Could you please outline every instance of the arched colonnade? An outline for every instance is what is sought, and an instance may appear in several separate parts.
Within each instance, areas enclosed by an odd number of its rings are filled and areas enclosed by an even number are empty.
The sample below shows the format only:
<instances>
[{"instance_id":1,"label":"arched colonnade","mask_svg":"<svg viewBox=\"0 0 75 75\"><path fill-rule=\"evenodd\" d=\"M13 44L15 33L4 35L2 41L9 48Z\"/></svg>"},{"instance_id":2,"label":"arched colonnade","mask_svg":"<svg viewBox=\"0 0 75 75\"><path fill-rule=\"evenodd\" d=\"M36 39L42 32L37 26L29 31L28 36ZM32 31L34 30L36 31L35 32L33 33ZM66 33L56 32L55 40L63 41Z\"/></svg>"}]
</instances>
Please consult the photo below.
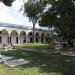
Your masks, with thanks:
<instances>
[{"instance_id":1,"label":"arched colonnade","mask_svg":"<svg viewBox=\"0 0 75 75\"><path fill-rule=\"evenodd\" d=\"M17 30L11 30L4 29L0 30L0 44L4 45L8 45L11 44L11 45L25 43L33 43L33 35L32 31L24 31L22 30L18 32ZM43 43L47 42L46 39L47 41L46 34L44 32L36 31L35 34L35 43Z\"/></svg>"}]
</instances>

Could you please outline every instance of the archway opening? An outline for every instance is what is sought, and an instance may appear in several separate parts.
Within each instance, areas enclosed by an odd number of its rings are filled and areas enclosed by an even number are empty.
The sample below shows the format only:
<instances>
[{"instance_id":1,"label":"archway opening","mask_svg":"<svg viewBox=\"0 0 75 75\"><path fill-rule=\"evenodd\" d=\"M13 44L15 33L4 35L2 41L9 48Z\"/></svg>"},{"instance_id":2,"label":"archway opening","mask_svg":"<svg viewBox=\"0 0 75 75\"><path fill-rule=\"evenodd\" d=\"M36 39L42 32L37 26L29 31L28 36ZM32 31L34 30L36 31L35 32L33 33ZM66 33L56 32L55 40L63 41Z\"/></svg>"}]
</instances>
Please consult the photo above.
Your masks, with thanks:
<instances>
[{"instance_id":1,"label":"archway opening","mask_svg":"<svg viewBox=\"0 0 75 75\"><path fill-rule=\"evenodd\" d=\"M6 44L6 47L8 43L9 45L9 40L8 31L4 29L0 31L0 43L1 43L5 46Z\"/></svg>"},{"instance_id":2,"label":"archway opening","mask_svg":"<svg viewBox=\"0 0 75 75\"><path fill-rule=\"evenodd\" d=\"M40 42L39 41L39 33L36 33L35 35L36 39L36 43Z\"/></svg>"},{"instance_id":3,"label":"archway opening","mask_svg":"<svg viewBox=\"0 0 75 75\"><path fill-rule=\"evenodd\" d=\"M20 34L20 43L26 43L26 34L23 30Z\"/></svg>"},{"instance_id":4,"label":"archway opening","mask_svg":"<svg viewBox=\"0 0 75 75\"><path fill-rule=\"evenodd\" d=\"M30 41L28 42L33 43L33 36L32 32L29 32L28 36Z\"/></svg>"},{"instance_id":5,"label":"archway opening","mask_svg":"<svg viewBox=\"0 0 75 75\"><path fill-rule=\"evenodd\" d=\"M4 29L2 30L1 30L0 34L4 35L8 35L8 31Z\"/></svg>"},{"instance_id":6,"label":"archway opening","mask_svg":"<svg viewBox=\"0 0 75 75\"><path fill-rule=\"evenodd\" d=\"M10 36L11 40L11 44L18 44L18 34L16 30L13 30L11 33L11 38Z\"/></svg>"},{"instance_id":7,"label":"archway opening","mask_svg":"<svg viewBox=\"0 0 75 75\"><path fill-rule=\"evenodd\" d=\"M46 42L49 43L50 41L50 36L48 32L46 35Z\"/></svg>"},{"instance_id":8,"label":"archway opening","mask_svg":"<svg viewBox=\"0 0 75 75\"><path fill-rule=\"evenodd\" d=\"M44 41L44 33L42 33L41 36L41 43L45 42Z\"/></svg>"}]
</instances>

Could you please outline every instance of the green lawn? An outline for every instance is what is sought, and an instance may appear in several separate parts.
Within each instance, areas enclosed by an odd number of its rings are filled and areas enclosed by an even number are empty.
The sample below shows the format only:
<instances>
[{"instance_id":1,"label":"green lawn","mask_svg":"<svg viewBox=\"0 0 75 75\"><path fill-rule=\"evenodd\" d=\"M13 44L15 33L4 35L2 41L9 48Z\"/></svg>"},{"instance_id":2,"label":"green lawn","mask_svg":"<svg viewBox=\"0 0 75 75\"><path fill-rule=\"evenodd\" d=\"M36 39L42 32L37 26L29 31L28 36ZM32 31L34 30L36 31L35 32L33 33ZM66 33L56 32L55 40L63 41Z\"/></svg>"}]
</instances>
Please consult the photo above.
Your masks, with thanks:
<instances>
[{"instance_id":1,"label":"green lawn","mask_svg":"<svg viewBox=\"0 0 75 75\"><path fill-rule=\"evenodd\" d=\"M53 47L55 46L44 43L26 43L28 44L24 43L26 44L19 44L16 46L21 46L30 48L43 49L48 49L55 48Z\"/></svg>"},{"instance_id":2,"label":"green lawn","mask_svg":"<svg viewBox=\"0 0 75 75\"><path fill-rule=\"evenodd\" d=\"M2 63L0 63L0 75L75 75L75 57L60 56L58 55L49 55L33 52L27 51L15 50L14 51L2 52L1 53L5 55L12 56L14 56L16 58L23 58L30 61L30 63L22 66L18 66L14 68L11 68Z\"/></svg>"}]
</instances>

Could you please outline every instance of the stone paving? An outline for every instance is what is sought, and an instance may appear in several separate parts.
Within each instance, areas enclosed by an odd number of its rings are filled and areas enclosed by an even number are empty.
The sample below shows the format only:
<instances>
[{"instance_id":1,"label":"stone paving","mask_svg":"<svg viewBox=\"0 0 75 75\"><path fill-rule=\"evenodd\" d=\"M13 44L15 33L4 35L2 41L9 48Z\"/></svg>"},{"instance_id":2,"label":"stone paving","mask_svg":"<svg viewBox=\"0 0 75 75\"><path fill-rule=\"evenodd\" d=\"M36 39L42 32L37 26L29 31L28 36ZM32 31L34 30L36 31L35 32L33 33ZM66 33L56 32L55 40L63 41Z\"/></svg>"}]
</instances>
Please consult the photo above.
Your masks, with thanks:
<instances>
[{"instance_id":1,"label":"stone paving","mask_svg":"<svg viewBox=\"0 0 75 75\"><path fill-rule=\"evenodd\" d=\"M1 57L2 61L7 61L13 59L15 57L11 57L2 55Z\"/></svg>"},{"instance_id":2,"label":"stone paving","mask_svg":"<svg viewBox=\"0 0 75 75\"><path fill-rule=\"evenodd\" d=\"M1 55L0 59L0 63L1 62L5 64L10 67L15 67L21 65L27 64L30 63L30 62L24 59L16 59L13 57L12 57Z\"/></svg>"},{"instance_id":3,"label":"stone paving","mask_svg":"<svg viewBox=\"0 0 75 75\"><path fill-rule=\"evenodd\" d=\"M5 55L0 55L0 62L8 61L9 60L15 57L3 56Z\"/></svg>"},{"instance_id":4,"label":"stone paving","mask_svg":"<svg viewBox=\"0 0 75 75\"><path fill-rule=\"evenodd\" d=\"M29 61L22 59L12 59L14 60L5 61L4 63L10 67L15 67L19 65L22 65L30 63L29 62Z\"/></svg>"},{"instance_id":5,"label":"stone paving","mask_svg":"<svg viewBox=\"0 0 75 75\"><path fill-rule=\"evenodd\" d=\"M71 52L62 52L61 55L72 56L74 57L75 55L75 53Z\"/></svg>"}]
</instances>

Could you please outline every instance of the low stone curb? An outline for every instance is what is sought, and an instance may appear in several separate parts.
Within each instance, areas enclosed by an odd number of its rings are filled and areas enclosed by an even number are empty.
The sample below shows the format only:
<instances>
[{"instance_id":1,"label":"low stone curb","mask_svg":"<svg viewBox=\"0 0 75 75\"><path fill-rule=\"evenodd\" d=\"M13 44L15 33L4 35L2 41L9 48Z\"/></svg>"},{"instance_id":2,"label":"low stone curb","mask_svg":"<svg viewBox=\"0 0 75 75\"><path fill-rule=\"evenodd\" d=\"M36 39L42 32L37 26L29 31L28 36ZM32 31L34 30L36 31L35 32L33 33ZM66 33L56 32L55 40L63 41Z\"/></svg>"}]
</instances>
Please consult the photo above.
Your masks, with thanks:
<instances>
[{"instance_id":1,"label":"low stone curb","mask_svg":"<svg viewBox=\"0 0 75 75\"><path fill-rule=\"evenodd\" d=\"M30 48L23 47L17 46L13 46L14 49L18 49L22 50L29 51L39 52L47 54L52 54L52 49L48 50L43 50Z\"/></svg>"},{"instance_id":2,"label":"low stone curb","mask_svg":"<svg viewBox=\"0 0 75 75\"><path fill-rule=\"evenodd\" d=\"M25 50L26 51L30 51L39 52L47 54L59 54L59 52L59 51L54 50L56 49L45 50L41 50L29 48L17 46L12 47L15 49ZM72 52L69 53L70 52L65 53L67 52L61 52L60 54L64 56L71 56L75 57L75 53L70 53Z\"/></svg>"}]
</instances>

